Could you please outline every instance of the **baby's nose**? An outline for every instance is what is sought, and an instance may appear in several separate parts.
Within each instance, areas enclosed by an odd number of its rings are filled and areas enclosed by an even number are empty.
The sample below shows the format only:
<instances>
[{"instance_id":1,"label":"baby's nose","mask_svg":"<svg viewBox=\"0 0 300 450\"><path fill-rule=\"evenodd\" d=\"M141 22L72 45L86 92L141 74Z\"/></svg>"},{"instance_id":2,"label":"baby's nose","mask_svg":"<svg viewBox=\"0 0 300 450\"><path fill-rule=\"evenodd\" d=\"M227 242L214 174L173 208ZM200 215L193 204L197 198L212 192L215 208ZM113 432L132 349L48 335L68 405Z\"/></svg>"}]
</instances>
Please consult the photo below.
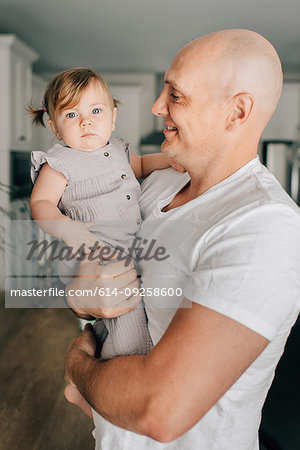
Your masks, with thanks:
<instances>
[{"instance_id":1,"label":"baby's nose","mask_svg":"<svg viewBox=\"0 0 300 450\"><path fill-rule=\"evenodd\" d=\"M83 118L81 121L80 125L83 127L87 126L92 124L92 122L90 118Z\"/></svg>"}]
</instances>

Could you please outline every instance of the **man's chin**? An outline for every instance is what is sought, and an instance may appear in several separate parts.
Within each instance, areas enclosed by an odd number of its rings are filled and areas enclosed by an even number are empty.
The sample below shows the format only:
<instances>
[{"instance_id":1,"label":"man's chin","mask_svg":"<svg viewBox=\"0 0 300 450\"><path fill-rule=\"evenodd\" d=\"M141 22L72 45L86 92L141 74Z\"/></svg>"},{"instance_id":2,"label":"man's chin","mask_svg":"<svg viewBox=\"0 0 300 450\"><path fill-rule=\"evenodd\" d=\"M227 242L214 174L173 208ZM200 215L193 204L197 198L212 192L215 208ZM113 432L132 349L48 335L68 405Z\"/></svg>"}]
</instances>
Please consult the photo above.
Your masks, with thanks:
<instances>
[{"instance_id":1,"label":"man's chin","mask_svg":"<svg viewBox=\"0 0 300 450\"><path fill-rule=\"evenodd\" d=\"M166 140L168 139L164 139L164 140L161 145L161 149L162 151L166 152L168 148L170 148L171 145L169 141Z\"/></svg>"},{"instance_id":2,"label":"man's chin","mask_svg":"<svg viewBox=\"0 0 300 450\"><path fill-rule=\"evenodd\" d=\"M173 145L165 139L162 143L161 146L161 152L165 154L167 156L172 157L170 158L174 157L177 152L177 150L174 144Z\"/></svg>"}]
</instances>

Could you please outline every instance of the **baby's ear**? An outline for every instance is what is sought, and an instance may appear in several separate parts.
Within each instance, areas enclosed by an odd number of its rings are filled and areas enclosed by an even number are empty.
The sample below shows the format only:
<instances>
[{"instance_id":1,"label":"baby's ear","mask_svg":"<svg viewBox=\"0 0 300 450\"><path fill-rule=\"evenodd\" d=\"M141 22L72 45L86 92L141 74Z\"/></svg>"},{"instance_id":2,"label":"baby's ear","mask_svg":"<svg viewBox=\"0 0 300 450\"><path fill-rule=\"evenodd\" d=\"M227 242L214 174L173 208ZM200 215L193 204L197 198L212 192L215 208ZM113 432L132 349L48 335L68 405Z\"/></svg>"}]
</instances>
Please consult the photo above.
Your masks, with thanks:
<instances>
[{"instance_id":1,"label":"baby's ear","mask_svg":"<svg viewBox=\"0 0 300 450\"><path fill-rule=\"evenodd\" d=\"M48 121L48 124L51 130L56 136L57 139L60 140L62 139L57 130L55 125L54 120L53 122L50 118Z\"/></svg>"},{"instance_id":2,"label":"baby's ear","mask_svg":"<svg viewBox=\"0 0 300 450\"><path fill-rule=\"evenodd\" d=\"M115 130L115 124L117 116L117 111L118 111L117 107L114 107L112 113L112 131Z\"/></svg>"}]
</instances>

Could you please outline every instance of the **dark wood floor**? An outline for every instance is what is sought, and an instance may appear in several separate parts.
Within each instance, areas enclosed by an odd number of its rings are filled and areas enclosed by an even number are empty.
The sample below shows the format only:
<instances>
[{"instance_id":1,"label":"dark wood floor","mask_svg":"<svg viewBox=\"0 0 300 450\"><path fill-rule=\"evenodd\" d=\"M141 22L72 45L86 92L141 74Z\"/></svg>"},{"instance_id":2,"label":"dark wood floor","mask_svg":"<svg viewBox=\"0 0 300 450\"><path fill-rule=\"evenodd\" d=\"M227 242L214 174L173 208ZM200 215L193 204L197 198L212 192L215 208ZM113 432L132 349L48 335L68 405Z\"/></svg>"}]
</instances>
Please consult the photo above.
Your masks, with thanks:
<instances>
[{"instance_id":1,"label":"dark wood floor","mask_svg":"<svg viewBox=\"0 0 300 450\"><path fill-rule=\"evenodd\" d=\"M4 298L2 294L0 310L0 450L89 450L94 448L94 440L91 434L93 427L92 421L82 414L75 406L71 405L64 399L63 392L65 384L64 377L64 355L71 339L79 332L76 318L68 309L4 309Z\"/></svg>"}]
</instances>

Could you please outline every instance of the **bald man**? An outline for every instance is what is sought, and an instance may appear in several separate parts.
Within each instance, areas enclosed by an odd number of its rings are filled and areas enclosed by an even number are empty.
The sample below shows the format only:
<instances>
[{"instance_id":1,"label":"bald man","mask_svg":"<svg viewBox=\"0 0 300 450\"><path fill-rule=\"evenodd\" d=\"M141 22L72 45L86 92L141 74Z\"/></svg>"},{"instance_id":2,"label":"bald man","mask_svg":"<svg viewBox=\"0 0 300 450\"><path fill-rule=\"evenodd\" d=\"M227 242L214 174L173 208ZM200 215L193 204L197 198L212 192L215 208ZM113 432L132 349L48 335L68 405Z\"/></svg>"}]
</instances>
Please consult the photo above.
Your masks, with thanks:
<instances>
[{"instance_id":1,"label":"bald man","mask_svg":"<svg viewBox=\"0 0 300 450\"><path fill-rule=\"evenodd\" d=\"M153 239L166 249L168 258L161 260L153 259L140 261L150 334L155 345L147 356L122 356L106 362L94 359L95 343L90 327L73 341L67 356L66 375L94 408L96 449L258 450L258 432L261 410L289 332L299 313L300 271L300 210L283 190L277 181L259 161L256 153L260 136L276 107L282 89L282 73L279 59L273 46L261 36L248 30L228 30L214 33L195 40L179 51L165 75L165 87L153 107L153 113L165 119L163 151L186 169L186 173L180 173L171 168L155 172L145 180L142 187L141 208L144 221L140 233L141 238ZM99 286L114 287L117 278L120 287L120 262L103 268L103 278L99 277ZM101 308L97 311L73 308L79 313L101 316Z\"/></svg>"}]
</instances>

